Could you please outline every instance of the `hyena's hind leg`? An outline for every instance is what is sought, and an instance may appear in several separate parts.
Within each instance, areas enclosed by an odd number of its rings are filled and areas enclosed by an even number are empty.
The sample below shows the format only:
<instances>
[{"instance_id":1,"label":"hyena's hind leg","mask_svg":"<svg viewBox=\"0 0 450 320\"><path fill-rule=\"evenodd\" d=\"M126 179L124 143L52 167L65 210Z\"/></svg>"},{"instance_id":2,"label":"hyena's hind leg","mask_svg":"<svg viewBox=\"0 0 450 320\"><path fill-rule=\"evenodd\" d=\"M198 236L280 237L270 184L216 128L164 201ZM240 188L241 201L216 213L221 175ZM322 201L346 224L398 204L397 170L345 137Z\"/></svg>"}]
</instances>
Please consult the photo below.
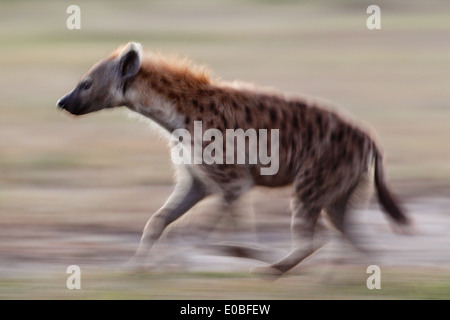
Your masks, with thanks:
<instances>
[{"instance_id":1,"label":"hyena's hind leg","mask_svg":"<svg viewBox=\"0 0 450 320\"><path fill-rule=\"evenodd\" d=\"M280 276L296 266L298 264L309 256L322 246L325 243L315 242L314 239L314 234L321 211L322 207L318 205L309 205L304 203L300 198L300 196L295 196L292 202L292 216L291 223L292 249L286 256L279 261L269 266L253 268L252 272L259 274L273 276Z\"/></svg>"},{"instance_id":2,"label":"hyena's hind leg","mask_svg":"<svg viewBox=\"0 0 450 320\"><path fill-rule=\"evenodd\" d=\"M360 240L354 232L352 222L352 215L355 211L364 209L367 205L371 190L372 179L370 174L365 171L358 180L350 189L339 196L329 205L325 209L325 211L329 220L335 229L339 232L343 239L360 252L367 254L368 250L361 246Z\"/></svg>"},{"instance_id":3,"label":"hyena's hind leg","mask_svg":"<svg viewBox=\"0 0 450 320\"><path fill-rule=\"evenodd\" d=\"M213 250L217 253L224 255L261 261L265 262L269 262L274 253L273 251L256 244L255 245L256 233L254 219L248 216L249 207L252 205L246 201L241 201L246 190L242 190L237 193L235 188L233 193L224 193L220 203L220 208L223 213L221 220L216 225L225 224L224 236L228 238L227 241L214 242L201 245L205 248ZM210 234L217 226L211 226ZM231 238L234 240L229 240Z\"/></svg>"}]
</instances>

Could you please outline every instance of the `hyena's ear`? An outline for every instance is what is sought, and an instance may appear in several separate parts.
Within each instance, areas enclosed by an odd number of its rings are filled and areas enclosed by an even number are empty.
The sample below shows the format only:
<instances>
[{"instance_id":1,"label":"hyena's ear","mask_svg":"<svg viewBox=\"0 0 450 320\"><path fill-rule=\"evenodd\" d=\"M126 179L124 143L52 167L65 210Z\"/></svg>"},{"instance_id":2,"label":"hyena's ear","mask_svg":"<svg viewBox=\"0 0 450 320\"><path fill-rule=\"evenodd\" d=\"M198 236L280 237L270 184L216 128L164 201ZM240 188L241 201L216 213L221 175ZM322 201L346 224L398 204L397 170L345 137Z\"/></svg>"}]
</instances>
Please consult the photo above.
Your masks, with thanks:
<instances>
[{"instance_id":1,"label":"hyena's ear","mask_svg":"<svg viewBox=\"0 0 450 320\"><path fill-rule=\"evenodd\" d=\"M120 52L118 57L119 63L120 73L124 83L128 80L132 78L137 74L139 70L141 65L142 55L142 47L140 43L131 42L124 46Z\"/></svg>"}]
</instances>

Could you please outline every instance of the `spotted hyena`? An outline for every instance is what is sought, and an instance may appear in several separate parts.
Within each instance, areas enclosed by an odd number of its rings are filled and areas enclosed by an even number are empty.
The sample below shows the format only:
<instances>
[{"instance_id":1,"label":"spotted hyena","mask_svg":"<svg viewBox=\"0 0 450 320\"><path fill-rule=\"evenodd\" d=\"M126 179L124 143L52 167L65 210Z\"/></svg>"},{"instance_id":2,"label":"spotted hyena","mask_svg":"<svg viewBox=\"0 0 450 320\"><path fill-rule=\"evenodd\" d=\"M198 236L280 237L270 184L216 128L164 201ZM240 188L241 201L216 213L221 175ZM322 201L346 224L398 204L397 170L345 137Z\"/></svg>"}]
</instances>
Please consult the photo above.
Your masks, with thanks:
<instances>
[{"instance_id":1,"label":"spotted hyena","mask_svg":"<svg viewBox=\"0 0 450 320\"><path fill-rule=\"evenodd\" d=\"M212 79L203 67L197 67L182 59L170 59L157 54L144 55L140 43L129 43L94 65L73 90L58 101L58 106L75 115L81 115L107 108L123 106L152 120L169 133L181 128L193 133L195 121L202 121L203 130L214 128L224 132L228 129L256 129L279 130L278 141L268 141L269 146L275 142L279 147L278 171L272 175L261 174L262 163L226 164L180 164L177 184L173 193L162 207L148 221L144 229L141 241L134 258L138 263L143 261L166 227L185 213L202 199L213 194L220 195L224 215L232 208L237 199L254 186L277 187L292 185L292 214L291 229L293 240L293 248L287 256L261 271L282 274L292 268L317 249L313 244L313 236L322 210L338 231L345 235L347 231L344 217L349 208L350 199L373 178L380 204L391 220L400 226L407 226L409 221L391 194L385 182L382 155L373 138L363 129L317 100L300 96L288 96L274 90L264 90L248 84L235 82L229 83Z\"/></svg>"}]
</instances>

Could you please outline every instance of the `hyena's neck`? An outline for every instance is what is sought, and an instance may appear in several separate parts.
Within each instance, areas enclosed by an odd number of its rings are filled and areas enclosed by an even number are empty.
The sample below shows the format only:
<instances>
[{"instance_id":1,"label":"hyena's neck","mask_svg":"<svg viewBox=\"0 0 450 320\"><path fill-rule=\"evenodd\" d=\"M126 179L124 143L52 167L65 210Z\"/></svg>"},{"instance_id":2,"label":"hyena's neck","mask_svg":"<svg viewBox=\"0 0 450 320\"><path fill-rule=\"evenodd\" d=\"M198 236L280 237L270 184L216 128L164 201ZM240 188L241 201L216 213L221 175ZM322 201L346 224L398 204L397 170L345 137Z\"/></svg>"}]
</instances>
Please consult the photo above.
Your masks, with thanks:
<instances>
[{"instance_id":1,"label":"hyena's neck","mask_svg":"<svg viewBox=\"0 0 450 320\"><path fill-rule=\"evenodd\" d=\"M198 113L192 109L200 106L195 106L195 100L207 93L213 87L206 73L201 69L196 69L179 60L169 61L157 56L144 61L138 74L130 85L126 94L129 108L151 119L170 132L180 128L185 128L187 120L191 118L192 114Z\"/></svg>"}]
</instances>

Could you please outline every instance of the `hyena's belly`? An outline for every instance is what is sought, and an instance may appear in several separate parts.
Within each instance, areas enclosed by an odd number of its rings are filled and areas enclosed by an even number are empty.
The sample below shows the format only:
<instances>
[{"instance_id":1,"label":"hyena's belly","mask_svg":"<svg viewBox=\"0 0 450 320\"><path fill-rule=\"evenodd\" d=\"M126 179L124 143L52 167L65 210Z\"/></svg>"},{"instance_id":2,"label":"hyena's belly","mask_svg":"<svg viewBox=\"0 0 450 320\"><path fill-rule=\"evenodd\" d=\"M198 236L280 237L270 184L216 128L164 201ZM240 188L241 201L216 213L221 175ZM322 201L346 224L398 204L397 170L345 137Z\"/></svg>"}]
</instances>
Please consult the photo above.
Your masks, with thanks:
<instances>
[{"instance_id":1,"label":"hyena's belly","mask_svg":"<svg viewBox=\"0 0 450 320\"><path fill-rule=\"evenodd\" d=\"M267 167L263 165L254 165L250 167L250 171L255 185L269 187L279 187L288 185L292 184L295 178L297 169L294 162L280 162L278 170L275 174L261 174L261 169Z\"/></svg>"}]
</instances>

